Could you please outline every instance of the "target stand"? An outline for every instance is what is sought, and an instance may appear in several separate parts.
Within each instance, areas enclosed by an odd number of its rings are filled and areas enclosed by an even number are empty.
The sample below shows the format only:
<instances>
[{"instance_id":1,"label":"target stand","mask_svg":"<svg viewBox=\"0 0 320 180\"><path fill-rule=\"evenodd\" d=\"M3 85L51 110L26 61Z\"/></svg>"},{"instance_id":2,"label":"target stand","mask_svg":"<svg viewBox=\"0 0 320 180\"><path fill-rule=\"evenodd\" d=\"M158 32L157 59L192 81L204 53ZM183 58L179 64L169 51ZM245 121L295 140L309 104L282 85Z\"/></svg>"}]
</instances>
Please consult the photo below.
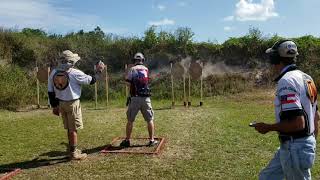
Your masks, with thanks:
<instances>
[{"instance_id":1,"label":"target stand","mask_svg":"<svg viewBox=\"0 0 320 180\"><path fill-rule=\"evenodd\" d=\"M130 139L130 147L121 147L120 144L125 138L123 137L117 137L112 140L111 144L107 145L105 149L101 151L101 153L106 154L110 153L129 154L138 154L155 155L159 155L161 152L164 146L165 140L166 139L161 137L157 138L153 138L158 141L158 144L154 146L150 147L146 145L149 143L149 138L134 138Z\"/></svg>"},{"instance_id":2,"label":"target stand","mask_svg":"<svg viewBox=\"0 0 320 180\"><path fill-rule=\"evenodd\" d=\"M21 169L16 169L12 170L7 170L9 171L2 176L0 176L0 180L8 180L22 171Z\"/></svg>"}]
</instances>

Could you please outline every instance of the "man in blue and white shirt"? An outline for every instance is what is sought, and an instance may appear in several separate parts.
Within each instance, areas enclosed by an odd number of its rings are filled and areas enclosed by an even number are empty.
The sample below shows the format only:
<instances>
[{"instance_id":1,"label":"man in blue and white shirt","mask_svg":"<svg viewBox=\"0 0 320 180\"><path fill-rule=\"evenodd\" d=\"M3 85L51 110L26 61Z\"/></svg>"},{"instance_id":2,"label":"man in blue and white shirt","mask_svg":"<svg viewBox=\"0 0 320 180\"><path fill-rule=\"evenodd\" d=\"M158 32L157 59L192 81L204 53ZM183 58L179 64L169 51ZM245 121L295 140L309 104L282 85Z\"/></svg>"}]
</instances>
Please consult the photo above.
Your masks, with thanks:
<instances>
[{"instance_id":1,"label":"man in blue and white shirt","mask_svg":"<svg viewBox=\"0 0 320 180\"><path fill-rule=\"evenodd\" d=\"M295 62L298 52L296 44L290 40L283 40L276 43L270 48L266 52L269 56L273 68L279 76L275 80L277 83L277 89L274 103L275 105L275 109L276 123L272 124L258 123L254 125L255 129L260 133L264 134L271 131L275 131L279 133L280 147L274 157L270 162L266 168L262 170L259 176L259 180L278 180L282 179L293 180L311 180L311 173L310 171L314 163L315 158L316 142L315 137L317 136L319 115L317 109L317 92L316 87L311 77L303 72L297 69Z\"/></svg>"},{"instance_id":2,"label":"man in blue and white shirt","mask_svg":"<svg viewBox=\"0 0 320 180\"><path fill-rule=\"evenodd\" d=\"M48 86L48 93L51 105L53 109L53 114L57 115L61 114L64 123L64 127L68 132L69 147L68 150L72 159L79 160L85 159L87 155L79 150L77 148L77 130L83 128L82 115L80 101L79 99L81 95L81 85L86 84L94 84L96 81L96 77L88 75L79 70L74 68L76 62L81 58L77 55L68 50L65 50L60 57L58 67L52 71L49 77ZM99 71L103 70L104 66L102 67L98 67Z\"/></svg>"}]
</instances>

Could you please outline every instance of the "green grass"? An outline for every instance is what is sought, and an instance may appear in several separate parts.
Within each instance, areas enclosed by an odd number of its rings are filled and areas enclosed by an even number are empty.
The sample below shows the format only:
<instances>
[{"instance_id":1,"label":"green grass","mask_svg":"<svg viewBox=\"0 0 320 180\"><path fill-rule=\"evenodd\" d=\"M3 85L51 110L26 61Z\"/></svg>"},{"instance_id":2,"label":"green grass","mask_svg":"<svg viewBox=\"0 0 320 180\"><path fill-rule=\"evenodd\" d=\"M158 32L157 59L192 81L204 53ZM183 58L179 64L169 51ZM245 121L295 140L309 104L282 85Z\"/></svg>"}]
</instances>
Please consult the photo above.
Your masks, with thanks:
<instances>
[{"instance_id":1,"label":"green grass","mask_svg":"<svg viewBox=\"0 0 320 180\"><path fill-rule=\"evenodd\" d=\"M18 166L26 168L14 179L216 179L245 180L256 179L259 172L271 159L279 144L276 133L270 133L266 135L261 135L248 126L249 122L256 120L273 121L272 93L259 92L253 93L244 93L226 97L218 96L205 99L203 107L196 107L186 108L179 106L173 109L167 109L170 105L171 101L152 102L155 109L156 135L167 139L163 153L158 156L134 155L102 155L97 152L115 137L124 135L125 125L125 107L120 107L121 103L113 103L109 109L93 110L94 102L83 103L84 128L79 134L79 147L91 153L88 159L81 162L66 162L53 164L59 160L53 160L55 155L61 156L61 152L65 151L66 135L62 125L62 120L53 116L49 110L42 110L20 113L5 111L0 111L0 140L0 167ZM134 127L133 136L138 137L147 137L146 125L139 114ZM320 179L320 172L319 155L317 155L316 163L312 170L313 179ZM51 158L52 165L47 164Z\"/></svg>"}]
</instances>

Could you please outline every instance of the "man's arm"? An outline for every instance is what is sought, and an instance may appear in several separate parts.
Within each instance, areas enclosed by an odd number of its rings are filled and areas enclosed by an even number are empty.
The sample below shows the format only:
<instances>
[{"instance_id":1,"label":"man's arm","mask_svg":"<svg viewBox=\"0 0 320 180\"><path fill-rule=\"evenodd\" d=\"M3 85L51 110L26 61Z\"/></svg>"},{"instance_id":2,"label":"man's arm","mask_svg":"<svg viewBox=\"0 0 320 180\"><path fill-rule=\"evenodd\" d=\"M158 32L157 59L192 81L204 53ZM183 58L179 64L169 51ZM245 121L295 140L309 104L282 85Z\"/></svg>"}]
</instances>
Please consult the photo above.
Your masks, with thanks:
<instances>
[{"instance_id":1,"label":"man's arm","mask_svg":"<svg viewBox=\"0 0 320 180\"><path fill-rule=\"evenodd\" d=\"M53 80L53 76L56 71L54 70L53 70L50 75L49 77L48 84L48 92L49 102L51 106L53 109L52 111L54 115L60 116L59 115L59 106L58 108L59 104L59 99L57 99L54 91Z\"/></svg>"},{"instance_id":2,"label":"man's arm","mask_svg":"<svg viewBox=\"0 0 320 180\"><path fill-rule=\"evenodd\" d=\"M48 92L49 100L50 104L53 109L52 111L54 115L55 115L59 116L60 112L59 111L59 106L58 108L59 104L59 100L55 97L55 93L53 92Z\"/></svg>"},{"instance_id":3,"label":"man's arm","mask_svg":"<svg viewBox=\"0 0 320 180\"><path fill-rule=\"evenodd\" d=\"M296 132L304 129L305 127L305 120L303 116L293 116L287 121L283 121L279 123L272 124L260 123L256 123L255 125L255 129L259 132L263 134L267 133L271 131L275 131L279 132L286 133Z\"/></svg>"},{"instance_id":4,"label":"man's arm","mask_svg":"<svg viewBox=\"0 0 320 180\"><path fill-rule=\"evenodd\" d=\"M276 131L282 133L287 133L296 132L305 129L305 119L303 115L303 110L300 100L300 94L298 93L298 89L295 84L293 79L291 78L289 79L281 79L278 83L277 90L277 94L276 101L279 102L280 107L275 108L281 108L280 117L277 115L280 120L281 121L274 124L256 123L255 128L260 133L264 134L270 131Z\"/></svg>"},{"instance_id":5,"label":"man's arm","mask_svg":"<svg viewBox=\"0 0 320 180\"><path fill-rule=\"evenodd\" d=\"M305 127L305 118L302 116L297 116L293 117L288 121L272 124L270 126L270 131L275 131L284 133L288 133L300 131L304 129Z\"/></svg>"},{"instance_id":6,"label":"man's arm","mask_svg":"<svg viewBox=\"0 0 320 180\"><path fill-rule=\"evenodd\" d=\"M59 105L59 100L55 97L55 93L53 92L48 92L49 100L51 107L55 108L56 107Z\"/></svg>"}]
</instances>

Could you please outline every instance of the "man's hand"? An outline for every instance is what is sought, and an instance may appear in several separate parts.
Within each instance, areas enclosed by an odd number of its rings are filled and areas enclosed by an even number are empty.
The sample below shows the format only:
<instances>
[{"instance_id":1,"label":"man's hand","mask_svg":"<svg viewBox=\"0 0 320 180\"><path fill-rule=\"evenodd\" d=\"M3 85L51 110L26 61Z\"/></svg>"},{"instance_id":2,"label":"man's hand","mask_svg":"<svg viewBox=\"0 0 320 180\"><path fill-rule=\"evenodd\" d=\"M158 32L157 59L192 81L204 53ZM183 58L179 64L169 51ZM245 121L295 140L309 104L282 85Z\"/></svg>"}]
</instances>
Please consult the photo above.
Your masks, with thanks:
<instances>
[{"instance_id":1,"label":"man's hand","mask_svg":"<svg viewBox=\"0 0 320 180\"><path fill-rule=\"evenodd\" d=\"M101 61L99 61L95 66L95 73L102 73L102 72L105 68L106 67L104 63Z\"/></svg>"},{"instance_id":2,"label":"man's hand","mask_svg":"<svg viewBox=\"0 0 320 180\"><path fill-rule=\"evenodd\" d=\"M60 113L59 108L60 107L54 107L52 111L54 115L59 116Z\"/></svg>"},{"instance_id":3,"label":"man's hand","mask_svg":"<svg viewBox=\"0 0 320 180\"><path fill-rule=\"evenodd\" d=\"M263 123L256 123L254 126L257 131L262 134L265 134L269 132L270 130L270 125Z\"/></svg>"}]
</instances>

